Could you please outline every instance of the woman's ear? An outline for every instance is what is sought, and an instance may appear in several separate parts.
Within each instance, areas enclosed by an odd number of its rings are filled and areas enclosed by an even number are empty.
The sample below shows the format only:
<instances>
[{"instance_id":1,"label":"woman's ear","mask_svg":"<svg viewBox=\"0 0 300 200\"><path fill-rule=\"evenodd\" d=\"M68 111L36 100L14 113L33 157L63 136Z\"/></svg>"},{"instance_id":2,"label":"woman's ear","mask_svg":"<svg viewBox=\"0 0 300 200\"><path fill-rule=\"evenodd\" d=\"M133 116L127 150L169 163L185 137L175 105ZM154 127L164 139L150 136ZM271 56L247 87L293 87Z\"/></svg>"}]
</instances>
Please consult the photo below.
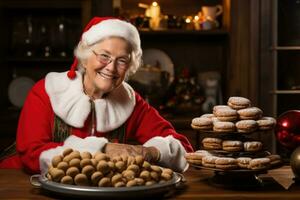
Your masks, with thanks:
<instances>
[{"instance_id":1,"label":"woman's ear","mask_svg":"<svg viewBox=\"0 0 300 200\"><path fill-rule=\"evenodd\" d=\"M86 70L87 66L87 59L83 59L85 60L82 60L81 65L84 71Z\"/></svg>"}]
</instances>

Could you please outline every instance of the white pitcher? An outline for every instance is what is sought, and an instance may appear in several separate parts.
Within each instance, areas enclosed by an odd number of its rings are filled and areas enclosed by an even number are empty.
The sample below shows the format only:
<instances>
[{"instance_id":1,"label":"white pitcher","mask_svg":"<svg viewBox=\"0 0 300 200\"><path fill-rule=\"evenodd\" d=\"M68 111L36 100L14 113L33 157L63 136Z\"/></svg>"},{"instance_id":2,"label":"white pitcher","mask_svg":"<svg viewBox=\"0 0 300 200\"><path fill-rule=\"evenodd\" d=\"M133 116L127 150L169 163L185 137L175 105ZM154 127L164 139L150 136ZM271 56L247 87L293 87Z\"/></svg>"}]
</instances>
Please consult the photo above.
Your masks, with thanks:
<instances>
[{"instance_id":1,"label":"white pitcher","mask_svg":"<svg viewBox=\"0 0 300 200\"><path fill-rule=\"evenodd\" d=\"M215 20L217 16L218 16L223 13L223 9L222 5L218 5L214 6L202 6L202 13L205 19L210 18L211 20Z\"/></svg>"}]
</instances>

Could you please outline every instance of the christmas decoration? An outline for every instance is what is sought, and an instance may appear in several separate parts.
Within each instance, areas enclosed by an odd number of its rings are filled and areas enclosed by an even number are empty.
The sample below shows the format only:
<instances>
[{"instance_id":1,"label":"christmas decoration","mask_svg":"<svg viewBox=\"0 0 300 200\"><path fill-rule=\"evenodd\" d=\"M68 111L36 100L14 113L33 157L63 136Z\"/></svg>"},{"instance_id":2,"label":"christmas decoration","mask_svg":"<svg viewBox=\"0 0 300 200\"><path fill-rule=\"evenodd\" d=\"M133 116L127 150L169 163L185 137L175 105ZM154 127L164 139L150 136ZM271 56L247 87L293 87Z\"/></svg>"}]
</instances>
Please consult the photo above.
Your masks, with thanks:
<instances>
[{"instance_id":1,"label":"christmas decoration","mask_svg":"<svg viewBox=\"0 0 300 200\"><path fill-rule=\"evenodd\" d=\"M290 162L291 168L294 174L297 179L300 179L300 147L297 147L293 152L291 155L290 160Z\"/></svg>"},{"instance_id":2,"label":"christmas decoration","mask_svg":"<svg viewBox=\"0 0 300 200\"><path fill-rule=\"evenodd\" d=\"M286 148L290 150L294 150L296 147L300 146L300 110L291 110L286 112L279 116L277 120L276 131L276 137L279 143Z\"/></svg>"}]
</instances>

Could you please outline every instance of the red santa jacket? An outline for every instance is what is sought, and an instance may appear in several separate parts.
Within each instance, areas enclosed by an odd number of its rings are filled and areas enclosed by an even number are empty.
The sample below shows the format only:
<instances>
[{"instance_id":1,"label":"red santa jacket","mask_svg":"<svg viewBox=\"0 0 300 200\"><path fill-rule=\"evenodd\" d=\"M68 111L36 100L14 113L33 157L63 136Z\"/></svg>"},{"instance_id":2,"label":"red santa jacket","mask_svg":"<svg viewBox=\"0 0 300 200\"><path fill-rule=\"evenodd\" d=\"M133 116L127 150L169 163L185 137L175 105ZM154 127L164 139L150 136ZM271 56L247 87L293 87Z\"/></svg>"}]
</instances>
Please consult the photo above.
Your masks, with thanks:
<instances>
[{"instance_id":1,"label":"red santa jacket","mask_svg":"<svg viewBox=\"0 0 300 200\"><path fill-rule=\"evenodd\" d=\"M33 173L38 173L40 170L39 158L42 152L61 146L64 142L53 142L54 120L56 114L48 94L45 88L45 79L41 80L42 81L37 82L28 95L22 110L19 120L17 135L17 149L18 155L7 159L0 163L0 167L13 167L15 168L24 167ZM170 123L161 117L158 112L145 101L135 92L135 102L133 110L126 120L126 128L125 141L132 139L134 139L142 144L158 136L165 138L170 135L181 144L187 152L193 151L192 147L186 137L176 132ZM72 134L82 138L90 136L91 132L90 121L91 115L89 112L82 127L72 127ZM106 137L111 131L100 132L102 131L96 131L93 136L102 137ZM171 151L167 149L161 151ZM157 144L160 146L161 142Z\"/></svg>"}]
</instances>

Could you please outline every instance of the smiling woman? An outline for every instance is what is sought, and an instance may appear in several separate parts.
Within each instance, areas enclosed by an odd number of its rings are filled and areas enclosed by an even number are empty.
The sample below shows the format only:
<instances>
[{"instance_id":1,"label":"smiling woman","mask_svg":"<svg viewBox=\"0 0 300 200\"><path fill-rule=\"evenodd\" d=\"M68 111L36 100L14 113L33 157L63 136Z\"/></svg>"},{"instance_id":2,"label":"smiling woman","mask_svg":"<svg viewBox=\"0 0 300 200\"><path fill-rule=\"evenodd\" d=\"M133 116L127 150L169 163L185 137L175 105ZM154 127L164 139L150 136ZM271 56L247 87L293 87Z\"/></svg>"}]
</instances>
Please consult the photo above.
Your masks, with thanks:
<instances>
[{"instance_id":1,"label":"smiling woman","mask_svg":"<svg viewBox=\"0 0 300 200\"><path fill-rule=\"evenodd\" d=\"M61 73L51 72L42 80L35 84L29 93L24 105L20 116L17 137L17 154L1 161L0 167L20 168L24 167L34 173L40 172L46 173L53 157L61 154L64 150L71 148L82 153L87 152L93 154L97 151L101 151L112 157L117 156L131 156L142 155L146 161L170 168L176 171L183 171L187 169L188 165L184 156L186 152L192 152L192 148L186 137L176 132L170 123L161 117L158 112L143 99L125 80L127 76L136 72L141 63L142 52L139 34L136 28L129 23L118 19L94 17L87 26L75 50L75 59L69 71ZM124 144L114 144L118 142Z\"/></svg>"},{"instance_id":2,"label":"smiling woman","mask_svg":"<svg viewBox=\"0 0 300 200\"><path fill-rule=\"evenodd\" d=\"M100 98L105 94L111 91L119 86L123 81L127 72L129 63L127 58L129 57L129 44L124 39L115 37L111 37L106 39L92 46L93 50L92 49L93 54L85 60L80 63L85 72L83 77L84 79L84 88L87 95L95 99ZM110 55L114 55L114 60ZM95 52L102 52L98 53Z\"/></svg>"}]
</instances>

